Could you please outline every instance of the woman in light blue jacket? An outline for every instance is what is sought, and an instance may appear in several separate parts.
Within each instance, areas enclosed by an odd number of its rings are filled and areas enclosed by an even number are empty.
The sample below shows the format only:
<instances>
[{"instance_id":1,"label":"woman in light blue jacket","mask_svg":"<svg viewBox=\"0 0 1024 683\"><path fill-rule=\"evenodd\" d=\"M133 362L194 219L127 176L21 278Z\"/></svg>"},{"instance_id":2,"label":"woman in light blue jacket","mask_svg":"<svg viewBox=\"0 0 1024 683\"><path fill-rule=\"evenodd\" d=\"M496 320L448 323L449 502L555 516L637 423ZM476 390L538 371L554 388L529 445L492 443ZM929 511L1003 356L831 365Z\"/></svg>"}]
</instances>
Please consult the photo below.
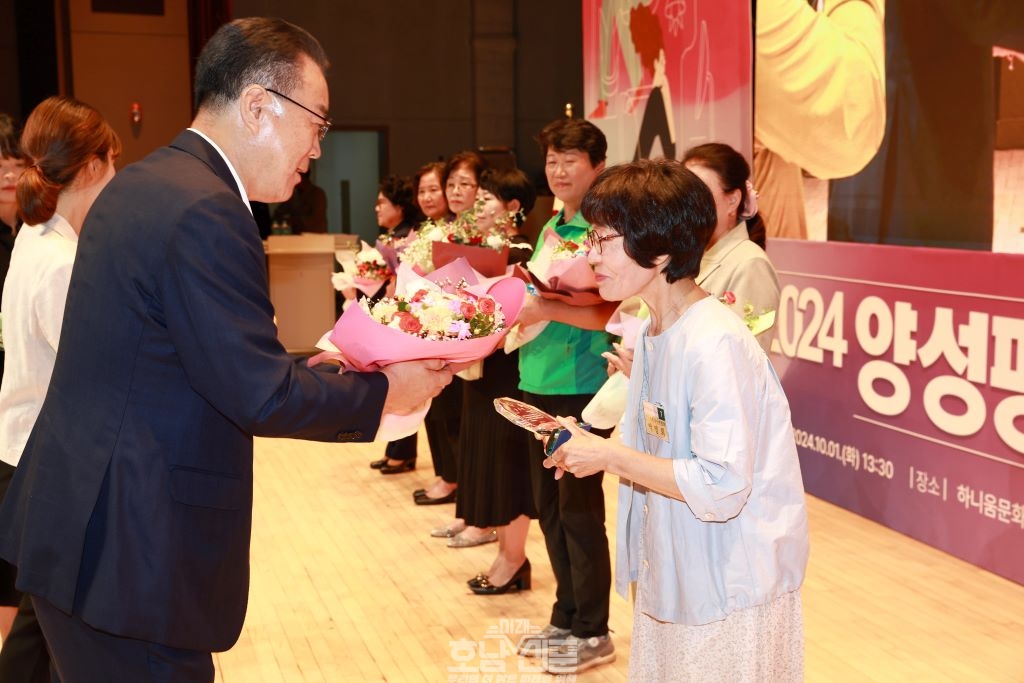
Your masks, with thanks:
<instances>
[{"instance_id":1,"label":"woman in light blue jacket","mask_svg":"<svg viewBox=\"0 0 1024 683\"><path fill-rule=\"evenodd\" d=\"M617 301L638 294L650 308L650 319L640 331L632 369L621 443L594 437L562 418L573 437L544 463L560 476L585 477L605 470L620 477L617 535L617 588L624 596L635 582L636 602L629 677L636 680L800 681L803 674L803 632L800 593L808 555L808 532L804 495L788 403L772 366L743 320L695 283L704 251L717 221L714 198L704 183L679 162L643 160L607 169L583 199L582 212L591 225L589 257L604 298Z\"/></svg>"}]
</instances>

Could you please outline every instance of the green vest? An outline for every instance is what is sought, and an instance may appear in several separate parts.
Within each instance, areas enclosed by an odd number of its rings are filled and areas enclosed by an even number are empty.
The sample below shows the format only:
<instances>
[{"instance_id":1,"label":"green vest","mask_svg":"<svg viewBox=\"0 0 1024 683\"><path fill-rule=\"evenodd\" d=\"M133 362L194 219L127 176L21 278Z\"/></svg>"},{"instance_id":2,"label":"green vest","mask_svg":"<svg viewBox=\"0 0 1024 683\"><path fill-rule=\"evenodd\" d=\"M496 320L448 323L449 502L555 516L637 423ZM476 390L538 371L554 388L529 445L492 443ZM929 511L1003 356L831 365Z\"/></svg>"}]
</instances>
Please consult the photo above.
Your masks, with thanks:
<instances>
[{"instance_id":1,"label":"green vest","mask_svg":"<svg viewBox=\"0 0 1024 683\"><path fill-rule=\"evenodd\" d=\"M520 390L541 395L595 394L607 378L607 362L600 354L610 350L610 337L607 332L586 330L562 323L551 321L537 337L519 349ZM582 243L590 226L578 210L572 220L562 225L557 225L561 212L550 220L544 228L551 227L563 238ZM542 230L534 250L534 259L541 248L544 231Z\"/></svg>"}]
</instances>

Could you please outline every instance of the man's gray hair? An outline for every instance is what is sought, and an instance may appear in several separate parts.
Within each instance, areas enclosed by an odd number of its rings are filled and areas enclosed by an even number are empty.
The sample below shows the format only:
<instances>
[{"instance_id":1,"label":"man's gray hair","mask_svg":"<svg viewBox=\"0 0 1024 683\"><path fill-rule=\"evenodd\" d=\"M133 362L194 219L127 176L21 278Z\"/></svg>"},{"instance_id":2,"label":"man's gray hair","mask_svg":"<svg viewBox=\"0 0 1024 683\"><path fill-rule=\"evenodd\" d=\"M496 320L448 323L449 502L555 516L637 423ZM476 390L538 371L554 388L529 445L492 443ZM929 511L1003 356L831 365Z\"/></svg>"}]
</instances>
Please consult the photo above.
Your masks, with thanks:
<instances>
[{"instance_id":1,"label":"man's gray hair","mask_svg":"<svg viewBox=\"0 0 1024 683\"><path fill-rule=\"evenodd\" d=\"M236 20L222 26L204 46L197 63L194 90L194 101L197 109L219 109L236 100L247 85L256 84L288 94L299 84L301 57L308 57L325 72L329 63L321 44L304 29L279 18L251 17Z\"/></svg>"}]
</instances>

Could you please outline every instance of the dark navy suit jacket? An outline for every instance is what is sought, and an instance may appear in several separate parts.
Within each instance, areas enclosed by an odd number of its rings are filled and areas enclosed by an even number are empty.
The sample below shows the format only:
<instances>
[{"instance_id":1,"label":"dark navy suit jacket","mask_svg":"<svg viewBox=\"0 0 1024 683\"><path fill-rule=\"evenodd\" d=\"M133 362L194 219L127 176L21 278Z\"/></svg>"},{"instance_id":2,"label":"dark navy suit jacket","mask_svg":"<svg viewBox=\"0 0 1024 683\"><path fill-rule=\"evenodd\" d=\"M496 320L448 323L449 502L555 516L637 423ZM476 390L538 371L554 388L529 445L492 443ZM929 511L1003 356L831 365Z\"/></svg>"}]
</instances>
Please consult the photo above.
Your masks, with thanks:
<instances>
[{"instance_id":1,"label":"dark navy suit jacket","mask_svg":"<svg viewBox=\"0 0 1024 683\"><path fill-rule=\"evenodd\" d=\"M84 224L71 280L58 355L47 397L0 512L0 555L19 566L18 587L104 631L182 648L216 652L230 648L240 633L247 604L252 496L252 435L347 441L373 439L388 387L383 374L320 373L289 357L277 340L259 232L222 157L201 137L186 130L172 144L119 172L98 198Z\"/></svg>"}]
</instances>

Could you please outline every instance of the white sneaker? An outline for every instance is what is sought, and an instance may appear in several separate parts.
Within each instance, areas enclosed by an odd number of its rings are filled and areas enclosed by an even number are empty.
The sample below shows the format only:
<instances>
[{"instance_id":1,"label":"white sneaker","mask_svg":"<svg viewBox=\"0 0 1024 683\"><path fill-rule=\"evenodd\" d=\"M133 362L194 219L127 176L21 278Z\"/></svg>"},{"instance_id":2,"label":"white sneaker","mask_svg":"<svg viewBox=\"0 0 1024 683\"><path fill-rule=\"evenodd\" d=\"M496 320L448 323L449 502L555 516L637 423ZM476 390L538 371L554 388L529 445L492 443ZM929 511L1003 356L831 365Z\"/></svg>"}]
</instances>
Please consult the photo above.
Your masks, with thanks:
<instances>
[{"instance_id":1,"label":"white sneaker","mask_svg":"<svg viewBox=\"0 0 1024 683\"><path fill-rule=\"evenodd\" d=\"M578 673L615 660L614 646L608 634L584 639L570 635L557 650L552 649L548 650L547 672L555 674L572 673Z\"/></svg>"},{"instance_id":2,"label":"white sneaker","mask_svg":"<svg viewBox=\"0 0 1024 683\"><path fill-rule=\"evenodd\" d=\"M548 623L539 633L522 636L518 644L518 652L521 656L540 657L559 648L571 634L570 629L556 627Z\"/></svg>"}]
</instances>

